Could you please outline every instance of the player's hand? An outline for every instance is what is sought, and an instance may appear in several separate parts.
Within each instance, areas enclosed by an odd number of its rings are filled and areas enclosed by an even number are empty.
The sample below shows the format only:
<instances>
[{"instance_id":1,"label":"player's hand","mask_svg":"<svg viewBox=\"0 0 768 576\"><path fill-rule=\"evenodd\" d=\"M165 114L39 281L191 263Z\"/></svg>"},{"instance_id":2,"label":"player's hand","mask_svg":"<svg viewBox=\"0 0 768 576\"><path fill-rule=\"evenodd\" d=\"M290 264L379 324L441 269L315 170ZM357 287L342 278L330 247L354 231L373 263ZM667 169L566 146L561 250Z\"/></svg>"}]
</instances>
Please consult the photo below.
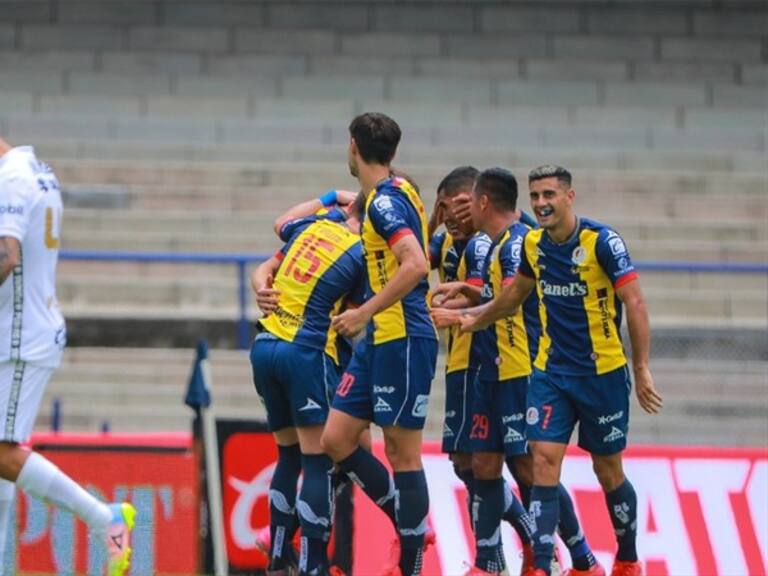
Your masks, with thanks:
<instances>
[{"instance_id":1,"label":"player's hand","mask_svg":"<svg viewBox=\"0 0 768 576\"><path fill-rule=\"evenodd\" d=\"M447 282L438 284L432 291L432 305L436 307L440 307L446 302L453 299L462 294L462 290L465 283L456 281L454 282Z\"/></svg>"},{"instance_id":2,"label":"player's hand","mask_svg":"<svg viewBox=\"0 0 768 576\"><path fill-rule=\"evenodd\" d=\"M277 308L280 291L272 288L273 282L273 276L269 275L264 286L260 287L255 290L256 296L256 301L257 305L263 314L266 316Z\"/></svg>"},{"instance_id":3,"label":"player's hand","mask_svg":"<svg viewBox=\"0 0 768 576\"><path fill-rule=\"evenodd\" d=\"M483 329L484 327L478 323L478 316L467 315L460 316L460 329L462 333L467 333L476 332Z\"/></svg>"},{"instance_id":4,"label":"player's hand","mask_svg":"<svg viewBox=\"0 0 768 576\"><path fill-rule=\"evenodd\" d=\"M636 393L639 402L642 408L647 412L651 414L655 414L659 412L663 405L663 401L662 397L655 388L654 381L650 369L646 366L634 369Z\"/></svg>"},{"instance_id":5,"label":"player's hand","mask_svg":"<svg viewBox=\"0 0 768 576\"><path fill-rule=\"evenodd\" d=\"M332 326L341 336L353 337L365 328L370 319L362 307L354 309L349 309L332 318Z\"/></svg>"},{"instance_id":6,"label":"player's hand","mask_svg":"<svg viewBox=\"0 0 768 576\"><path fill-rule=\"evenodd\" d=\"M456 220L463 224L470 224L472 220L471 217L471 210L470 206L471 202L471 196L468 194L459 194L452 199L451 210Z\"/></svg>"},{"instance_id":7,"label":"player's hand","mask_svg":"<svg viewBox=\"0 0 768 576\"><path fill-rule=\"evenodd\" d=\"M460 311L456 310L441 308L432 308L431 313L435 326L440 329L449 327L450 326L458 324L460 320Z\"/></svg>"},{"instance_id":8,"label":"player's hand","mask_svg":"<svg viewBox=\"0 0 768 576\"><path fill-rule=\"evenodd\" d=\"M358 195L358 192L351 191L347 190L341 190L337 189L336 192L337 204L343 206L350 204L355 200Z\"/></svg>"}]
</instances>

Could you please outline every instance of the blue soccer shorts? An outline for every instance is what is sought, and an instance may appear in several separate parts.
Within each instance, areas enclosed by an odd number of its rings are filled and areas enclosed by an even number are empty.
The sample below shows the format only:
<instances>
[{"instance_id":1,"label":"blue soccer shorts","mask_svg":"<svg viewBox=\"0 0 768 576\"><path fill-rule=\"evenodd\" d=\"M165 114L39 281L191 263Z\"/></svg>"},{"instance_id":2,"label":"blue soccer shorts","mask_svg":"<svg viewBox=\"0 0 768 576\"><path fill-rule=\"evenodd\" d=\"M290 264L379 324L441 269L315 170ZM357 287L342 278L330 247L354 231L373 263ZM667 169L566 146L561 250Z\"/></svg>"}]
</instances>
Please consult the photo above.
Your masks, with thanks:
<instances>
[{"instance_id":1,"label":"blue soccer shorts","mask_svg":"<svg viewBox=\"0 0 768 576\"><path fill-rule=\"evenodd\" d=\"M408 337L375 345L366 340L359 342L354 351L353 356L339 383L332 407L354 417L372 422L382 427L395 426L412 429L423 429L427 415L430 390L435 371L438 343L434 339L414 337Z\"/></svg>"},{"instance_id":2,"label":"blue soccer shorts","mask_svg":"<svg viewBox=\"0 0 768 576\"><path fill-rule=\"evenodd\" d=\"M255 387L265 406L270 430L275 431L288 427L299 427L324 424L327 418L331 399L339 378L338 368L331 357L327 355L324 351L284 341L265 332L258 335L253 343L250 356Z\"/></svg>"},{"instance_id":3,"label":"blue soccer shorts","mask_svg":"<svg viewBox=\"0 0 768 576\"><path fill-rule=\"evenodd\" d=\"M475 380L472 421L470 435L472 451L477 452L503 453L507 457L523 455L527 450L527 442L525 432L525 417L526 401L529 385L529 377L525 376L501 381L479 378Z\"/></svg>"},{"instance_id":4,"label":"blue soccer shorts","mask_svg":"<svg viewBox=\"0 0 768 576\"><path fill-rule=\"evenodd\" d=\"M478 371L476 367L462 370L458 370L448 373L445 378L446 387L445 410L445 417L442 438L442 452L447 453L471 453L470 433L475 382Z\"/></svg>"},{"instance_id":5,"label":"blue soccer shorts","mask_svg":"<svg viewBox=\"0 0 768 576\"><path fill-rule=\"evenodd\" d=\"M579 427L578 446L591 453L601 455L610 455L621 451L626 447L629 421L629 395L632 387L628 370L625 366L602 375L578 376L546 373L538 370L534 372L529 395L526 417L528 438L532 441L543 441L567 444L577 423Z\"/></svg>"}]
</instances>

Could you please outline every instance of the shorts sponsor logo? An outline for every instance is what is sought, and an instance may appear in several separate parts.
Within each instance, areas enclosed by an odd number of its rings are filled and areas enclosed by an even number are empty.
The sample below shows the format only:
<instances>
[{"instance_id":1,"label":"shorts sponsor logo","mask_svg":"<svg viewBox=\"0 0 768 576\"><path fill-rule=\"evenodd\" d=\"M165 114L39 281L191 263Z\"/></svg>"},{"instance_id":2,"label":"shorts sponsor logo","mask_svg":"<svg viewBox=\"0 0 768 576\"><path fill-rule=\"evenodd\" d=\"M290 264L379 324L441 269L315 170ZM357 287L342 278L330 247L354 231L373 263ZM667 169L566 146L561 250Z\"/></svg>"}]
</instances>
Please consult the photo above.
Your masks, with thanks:
<instances>
[{"instance_id":1,"label":"shorts sponsor logo","mask_svg":"<svg viewBox=\"0 0 768 576\"><path fill-rule=\"evenodd\" d=\"M609 415L602 415L598 417L598 423L601 425L605 425L620 419L623 415L623 410Z\"/></svg>"},{"instance_id":2,"label":"shorts sponsor logo","mask_svg":"<svg viewBox=\"0 0 768 576\"><path fill-rule=\"evenodd\" d=\"M443 437L446 438L454 437L454 433L451 428L446 424L448 423L444 423L443 432Z\"/></svg>"},{"instance_id":3,"label":"shorts sponsor logo","mask_svg":"<svg viewBox=\"0 0 768 576\"><path fill-rule=\"evenodd\" d=\"M540 280L540 286L542 294L546 296L563 297L582 297L587 296L588 292L586 283L582 282L570 282L566 284L556 284L548 282L544 280Z\"/></svg>"},{"instance_id":4,"label":"shorts sponsor logo","mask_svg":"<svg viewBox=\"0 0 768 576\"><path fill-rule=\"evenodd\" d=\"M521 434L513 428L508 426L507 431L504 438L504 443L507 444L524 441L525 439L522 434Z\"/></svg>"},{"instance_id":5,"label":"shorts sponsor logo","mask_svg":"<svg viewBox=\"0 0 768 576\"><path fill-rule=\"evenodd\" d=\"M412 412L412 416L419 418L426 418L428 410L429 395L416 395Z\"/></svg>"},{"instance_id":6,"label":"shorts sponsor logo","mask_svg":"<svg viewBox=\"0 0 768 576\"><path fill-rule=\"evenodd\" d=\"M516 413L514 414L508 415L504 415L502 418L502 424L506 424L510 422L517 422L522 421L524 417L524 413Z\"/></svg>"},{"instance_id":7,"label":"shorts sponsor logo","mask_svg":"<svg viewBox=\"0 0 768 576\"><path fill-rule=\"evenodd\" d=\"M395 389L395 387L391 386L374 386L373 388L373 392L376 393L386 394L390 394L394 393Z\"/></svg>"},{"instance_id":8,"label":"shorts sponsor logo","mask_svg":"<svg viewBox=\"0 0 768 576\"><path fill-rule=\"evenodd\" d=\"M526 413L526 423L529 425L534 425L538 423L539 419L539 414L538 410L534 407L529 407Z\"/></svg>"},{"instance_id":9,"label":"shorts sponsor logo","mask_svg":"<svg viewBox=\"0 0 768 576\"><path fill-rule=\"evenodd\" d=\"M310 398L307 398L307 400L306 404L302 407L297 410L299 411L321 410L321 407L317 402Z\"/></svg>"},{"instance_id":10,"label":"shorts sponsor logo","mask_svg":"<svg viewBox=\"0 0 768 576\"><path fill-rule=\"evenodd\" d=\"M618 428L613 425L610 433L603 437L603 442L605 443L614 442L621 439L625 436L623 432Z\"/></svg>"},{"instance_id":11,"label":"shorts sponsor logo","mask_svg":"<svg viewBox=\"0 0 768 576\"><path fill-rule=\"evenodd\" d=\"M392 410L390 405L385 401L379 397L374 407L374 412L391 412Z\"/></svg>"},{"instance_id":12,"label":"shorts sponsor logo","mask_svg":"<svg viewBox=\"0 0 768 576\"><path fill-rule=\"evenodd\" d=\"M456 416L456 411L453 410L445 412L445 417L448 418L452 418Z\"/></svg>"}]
</instances>

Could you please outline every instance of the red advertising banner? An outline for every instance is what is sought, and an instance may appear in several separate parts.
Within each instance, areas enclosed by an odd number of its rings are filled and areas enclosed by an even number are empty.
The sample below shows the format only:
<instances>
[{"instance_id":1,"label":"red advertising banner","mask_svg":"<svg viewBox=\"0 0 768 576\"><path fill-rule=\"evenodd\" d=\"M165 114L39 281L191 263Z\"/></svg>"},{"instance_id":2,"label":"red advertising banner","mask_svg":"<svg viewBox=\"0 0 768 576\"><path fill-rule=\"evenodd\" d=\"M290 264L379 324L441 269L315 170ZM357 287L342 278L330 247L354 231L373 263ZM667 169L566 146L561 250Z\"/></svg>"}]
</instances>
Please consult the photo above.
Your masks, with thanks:
<instances>
[{"instance_id":1,"label":"red advertising banner","mask_svg":"<svg viewBox=\"0 0 768 576\"><path fill-rule=\"evenodd\" d=\"M34 448L93 493L107 501L131 500L138 512L132 543L134 552L131 573L139 575L172 574L196 574L199 544L198 513L199 502L198 489L199 476L190 434L122 435L52 435L35 435L32 441ZM105 558L103 543L95 541L88 534L85 525L68 512L56 509L17 492L17 538L10 540L5 573L88 574L102 574ZM8 565L16 557L16 566Z\"/></svg>"},{"instance_id":2,"label":"red advertising banner","mask_svg":"<svg viewBox=\"0 0 768 576\"><path fill-rule=\"evenodd\" d=\"M638 495L638 548L647 576L685 576L765 575L768 568L768 449L727 449L648 446L631 448L626 452L625 469ZM245 433L232 435L225 441L222 453L224 504L228 549L233 567L262 567L265 559L254 547L256 532L268 523L268 490L276 453L268 433ZM430 490L430 522L437 535L437 543L425 556L424 575L463 575L473 558L473 539L467 512L465 491L436 442L425 445L424 463ZM602 492L592 470L591 460L585 453L573 447L563 467L563 481L571 493L586 536L600 561L610 570L615 549L615 539ZM384 515L362 494L357 494L355 515L354 574L366 576L380 573L395 534ZM503 525L503 542L511 575L520 572L520 545L510 526ZM560 555L566 566L570 563L567 551L559 542ZM376 444L377 455L383 459L382 445Z\"/></svg>"},{"instance_id":3,"label":"red advertising banner","mask_svg":"<svg viewBox=\"0 0 768 576\"><path fill-rule=\"evenodd\" d=\"M765 575L768 568L768 449L726 449L647 446L629 448L626 453L625 470L635 488L638 498L638 550L647 576L690 576ZM437 544L426 553L424 574L463 575L473 558L473 541L466 504L466 492L437 444L428 444L424 460L430 493L430 522L437 534ZM583 451L570 449L563 470L562 481L571 494L585 533L596 555L607 569L611 567L615 550L615 539L602 492L592 470L591 460ZM357 532L355 544L355 575L368 575L380 572L395 534L384 516L364 495L356 499L356 526L365 526L365 533ZM504 523L502 535L510 574L519 573L521 554L519 542L508 525ZM568 551L559 543L560 557L569 565ZM377 454L383 459L382 447L377 444Z\"/></svg>"}]
</instances>

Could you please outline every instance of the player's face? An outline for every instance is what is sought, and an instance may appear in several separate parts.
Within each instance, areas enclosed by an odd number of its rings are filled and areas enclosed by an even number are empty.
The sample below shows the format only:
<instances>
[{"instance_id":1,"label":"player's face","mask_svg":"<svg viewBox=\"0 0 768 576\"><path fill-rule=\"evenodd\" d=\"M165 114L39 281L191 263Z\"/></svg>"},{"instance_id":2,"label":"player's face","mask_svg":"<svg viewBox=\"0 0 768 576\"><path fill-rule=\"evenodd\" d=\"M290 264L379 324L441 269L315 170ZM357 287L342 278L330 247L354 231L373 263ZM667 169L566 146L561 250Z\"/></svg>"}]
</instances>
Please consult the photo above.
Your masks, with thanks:
<instances>
[{"instance_id":1,"label":"player's face","mask_svg":"<svg viewBox=\"0 0 768 576\"><path fill-rule=\"evenodd\" d=\"M480 194L476 188L473 188L471 196L470 211L472 224L475 230L483 230L482 224L483 224L485 210L488 202L487 196Z\"/></svg>"},{"instance_id":2,"label":"player's face","mask_svg":"<svg viewBox=\"0 0 768 576\"><path fill-rule=\"evenodd\" d=\"M356 145L354 140L350 139L348 150L348 163L350 174L357 179L359 175L359 171L357 163Z\"/></svg>"},{"instance_id":3,"label":"player's face","mask_svg":"<svg viewBox=\"0 0 768 576\"><path fill-rule=\"evenodd\" d=\"M471 222L463 221L457 217L455 210L457 203L471 201L471 193L464 192L450 196L440 193L438 201L439 207L443 210L444 216L444 223L449 234L456 240L462 241L467 240L474 235L475 230Z\"/></svg>"},{"instance_id":4,"label":"player's face","mask_svg":"<svg viewBox=\"0 0 768 576\"><path fill-rule=\"evenodd\" d=\"M556 178L552 177L534 181L530 183L530 200L532 209L540 226L545 229L553 229L569 220L572 210L572 205L575 194L572 188Z\"/></svg>"}]
</instances>

